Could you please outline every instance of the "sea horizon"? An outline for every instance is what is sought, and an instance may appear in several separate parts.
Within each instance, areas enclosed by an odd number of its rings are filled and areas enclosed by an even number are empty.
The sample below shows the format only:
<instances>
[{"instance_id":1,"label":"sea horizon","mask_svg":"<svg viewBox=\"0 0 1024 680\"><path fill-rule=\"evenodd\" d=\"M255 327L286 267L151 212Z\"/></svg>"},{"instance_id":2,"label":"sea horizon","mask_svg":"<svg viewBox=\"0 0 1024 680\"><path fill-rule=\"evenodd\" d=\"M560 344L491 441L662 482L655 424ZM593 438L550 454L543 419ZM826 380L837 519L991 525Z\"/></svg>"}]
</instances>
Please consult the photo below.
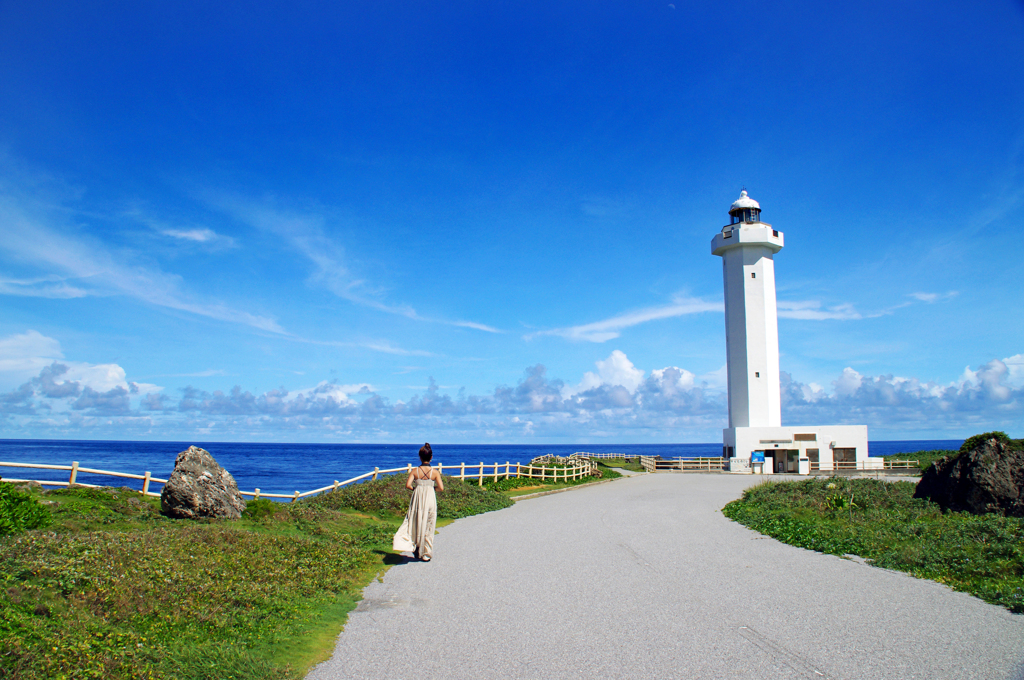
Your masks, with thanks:
<instances>
[{"instance_id":1,"label":"sea horizon","mask_svg":"<svg viewBox=\"0 0 1024 680\"><path fill-rule=\"evenodd\" d=\"M154 477L167 478L172 472L176 455L193 444L210 452L220 465L234 476L241 490L250 491L260 487L262 493L282 493L303 492L361 475L378 467L382 469L393 468L416 462L420 443L314 443L178 441L78 440L62 439L0 439L0 462L64 465L77 461L81 467L137 474L151 472ZM722 447L720 443L599 444L432 444L435 464L447 466L462 464L525 463L537 456L549 453L563 456L582 451L593 453L622 453L629 456L658 455L667 458L719 457ZM939 449L958 449L964 440L869 440L869 456L879 456ZM66 481L67 472L0 467L0 478ZM88 484L141 487L141 483L132 480L80 473L77 481Z\"/></svg>"}]
</instances>

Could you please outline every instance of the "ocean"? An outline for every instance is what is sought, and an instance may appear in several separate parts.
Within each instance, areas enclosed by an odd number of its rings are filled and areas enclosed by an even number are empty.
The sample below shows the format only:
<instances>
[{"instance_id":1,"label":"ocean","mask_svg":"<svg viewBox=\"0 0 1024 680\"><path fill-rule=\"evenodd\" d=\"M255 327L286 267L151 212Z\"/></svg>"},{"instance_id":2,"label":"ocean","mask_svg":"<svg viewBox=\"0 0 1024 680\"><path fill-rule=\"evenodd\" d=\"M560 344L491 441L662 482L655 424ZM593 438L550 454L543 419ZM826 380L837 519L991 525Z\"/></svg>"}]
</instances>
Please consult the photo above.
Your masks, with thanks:
<instances>
[{"instance_id":1,"label":"ocean","mask_svg":"<svg viewBox=\"0 0 1024 680\"><path fill-rule=\"evenodd\" d=\"M418 463L417 452L421 444L293 444L271 443L89 441L58 440L0 440L0 461L8 462L67 465L77 460L82 467L139 474L149 471L155 477L167 479L171 473L176 454L191 445L197 445L209 451L219 463L234 476L241 490L248 491L260 488L262 493L284 493L303 492L355 477L378 467L383 469ZM454 445L432 444L435 464L526 462L542 454L567 455L579 451L688 458L721 456L721 443L701 444L654 444ZM936 449L958 449L964 440L869 441L870 455L876 456ZM0 477L66 481L68 472L0 467ZM142 482L80 473L77 481L88 484L140 487Z\"/></svg>"}]
</instances>

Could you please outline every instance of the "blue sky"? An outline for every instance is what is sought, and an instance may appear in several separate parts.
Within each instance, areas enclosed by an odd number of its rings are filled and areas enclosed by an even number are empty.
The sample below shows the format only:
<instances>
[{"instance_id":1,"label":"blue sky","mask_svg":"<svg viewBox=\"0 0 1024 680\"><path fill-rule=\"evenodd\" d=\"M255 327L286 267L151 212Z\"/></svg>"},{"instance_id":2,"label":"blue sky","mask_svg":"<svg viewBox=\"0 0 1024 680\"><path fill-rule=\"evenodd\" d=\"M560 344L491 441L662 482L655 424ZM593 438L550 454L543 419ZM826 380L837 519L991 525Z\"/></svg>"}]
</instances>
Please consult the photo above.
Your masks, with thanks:
<instances>
[{"instance_id":1,"label":"blue sky","mask_svg":"<svg viewBox=\"0 0 1024 680\"><path fill-rule=\"evenodd\" d=\"M69 5L44 1L0 4L0 437L301 441L596 442L715 442L726 424L721 265L708 246L742 187L762 203L763 219L786 233L786 248L776 257L784 423L867 423L872 439L955 438L994 428L1024 437L1024 6L1020 2L799 4L678 2L430 3L367 2L209 3L110 2Z\"/></svg>"}]
</instances>

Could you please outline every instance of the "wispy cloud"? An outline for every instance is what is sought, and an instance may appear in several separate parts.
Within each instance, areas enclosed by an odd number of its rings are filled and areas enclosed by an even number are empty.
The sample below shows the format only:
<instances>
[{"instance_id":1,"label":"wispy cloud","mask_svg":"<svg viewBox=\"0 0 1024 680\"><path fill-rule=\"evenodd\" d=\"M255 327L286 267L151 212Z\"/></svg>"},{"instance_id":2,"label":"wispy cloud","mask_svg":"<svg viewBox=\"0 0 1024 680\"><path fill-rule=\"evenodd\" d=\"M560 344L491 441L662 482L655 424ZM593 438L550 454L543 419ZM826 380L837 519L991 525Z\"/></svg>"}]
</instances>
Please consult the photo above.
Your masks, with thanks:
<instances>
[{"instance_id":1,"label":"wispy cloud","mask_svg":"<svg viewBox=\"0 0 1024 680\"><path fill-rule=\"evenodd\" d=\"M60 277L49 276L40 278L22 279L0 278L0 294L23 297L39 297L57 299L68 299L84 297L89 294L85 289L70 284Z\"/></svg>"},{"instance_id":2,"label":"wispy cloud","mask_svg":"<svg viewBox=\"0 0 1024 680\"><path fill-rule=\"evenodd\" d=\"M326 218L313 212L297 213L276 209L265 204L226 194L216 194L205 198L210 205L255 228L278 236L312 263L314 270L309 279L311 283L321 286L341 298L365 307L415 320L475 329L491 333L503 333L500 329L474 321L440 319L421 316L411 305L385 302L385 289L375 286L351 270L343 247L325 233Z\"/></svg>"},{"instance_id":3,"label":"wispy cloud","mask_svg":"<svg viewBox=\"0 0 1024 680\"><path fill-rule=\"evenodd\" d=\"M777 302L778 316L782 318L805 320L851 320L864 318L851 304L847 303L823 308L821 301L787 301L781 300Z\"/></svg>"},{"instance_id":4,"label":"wispy cloud","mask_svg":"<svg viewBox=\"0 0 1024 680\"><path fill-rule=\"evenodd\" d=\"M437 356L433 353L425 350L407 349L396 346L387 340L349 341L321 340L312 339L291 335L288 339L298 342L320 346L337 347L360 347L387 354L402 356L421 356L426 357Z\"/></svg>"},{"instance_id":5,"label":"wispy cloud","mask_svg":"<svg viewBox=\"0 0 1024 680\"><path fill-rule=\"evenodd\" d=\"M524 339L529 340L541 336L556 336L575 341L602 343L619 337L624 329L652 321L706 312L723 312L723 303L680 296L674 299L672 304L658 307L647 308L615 316L604 320L582 325L539 331L525 335Z\"/></svg>"},{"instance_id":6,"label":"wispy cloud","mask_svg":"<svg viewBox=\"0 0 1024 680\"><path fill-rule=\"evenodd\" d=\"M60 219L41 206L7 192L0 192L0 247L22 265L34 266L47 271L43 276L26 280L43 282L23 285L10 279L0 291L12 295L39 296L41 291L48 291L50 296L79 297L90 295L123 294L153 305L223 321L245 325L273 333L284 334L284 329L272 318L233 308L222 303L199 300L181 290L182 278L164 272L157 267L140 264L133 253L114 253L100 243L70 234L71 229L60 223ZM49 280L57 281L48 289L44 283Z\"/></svg>"},{"instance_id":7,"label":"wispy cloud","mask_svg":"<svg viewBox=\"0 0 1024 680\"><path fill-rule=\"evenodd\" d=\"M234 245L234 240L230 237L219 234L208 228L172 229L167 228L159 230L161 234L175 239L205 244L213 244Z\"/></svg>"},{"instance_id":8,"label":"wispy cloud","mask_svg":"<svg viewBox=\"0 0 1024 680\"><path fill-rule=\"evenodd\" d=\"M909 296L917 300L928 303L933 303L950 299L958 295L958 291L950 291L945 293L933 293L917 292L909 294Z\"/></svg>"}]
</instances>

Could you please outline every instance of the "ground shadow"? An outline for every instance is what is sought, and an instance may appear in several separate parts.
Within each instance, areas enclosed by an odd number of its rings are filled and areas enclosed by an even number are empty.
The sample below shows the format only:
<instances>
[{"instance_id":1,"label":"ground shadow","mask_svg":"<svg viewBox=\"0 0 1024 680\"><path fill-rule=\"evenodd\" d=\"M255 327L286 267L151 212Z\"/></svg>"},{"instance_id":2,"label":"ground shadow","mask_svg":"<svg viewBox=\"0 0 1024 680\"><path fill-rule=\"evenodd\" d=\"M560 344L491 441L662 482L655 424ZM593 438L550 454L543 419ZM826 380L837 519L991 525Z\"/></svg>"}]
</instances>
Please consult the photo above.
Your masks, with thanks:
<instances>
[{"instance_id":1,"label":"ground shadow","mask_svg":"<svg viewBox=\"0 0 1024 680\"><path fill-rule=\"evenodd\" d=\"M378 549L374 549L373 552L383 556L383 563L386 565L391 566L408 563L409 562L416 561L415 559L402 554L398 554Z\"/></svg>"}]
</instances>

